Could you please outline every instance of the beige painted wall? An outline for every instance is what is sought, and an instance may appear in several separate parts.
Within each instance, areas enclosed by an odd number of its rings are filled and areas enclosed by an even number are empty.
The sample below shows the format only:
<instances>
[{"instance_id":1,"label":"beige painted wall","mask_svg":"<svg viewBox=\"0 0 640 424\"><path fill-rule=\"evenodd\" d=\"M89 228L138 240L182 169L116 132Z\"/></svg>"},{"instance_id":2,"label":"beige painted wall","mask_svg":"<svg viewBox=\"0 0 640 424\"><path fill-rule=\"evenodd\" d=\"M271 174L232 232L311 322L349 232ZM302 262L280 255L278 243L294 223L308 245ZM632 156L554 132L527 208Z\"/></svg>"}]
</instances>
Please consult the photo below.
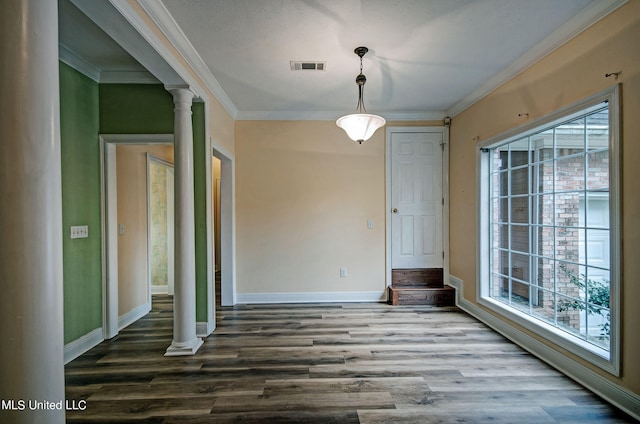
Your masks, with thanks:
<instances>
[{"instance_id":1,"label":"beige painted wall","mask_svg":"<svg viewBox=\"0 0 640 424\"><path fill-rule=\"evenodd\" d=\"M146 152L173 163L173 146L135 146L116 146L118 224L125 224L125 234L118 236L118 313L120 317L148 301L148 267L146 173Z\"/></svg>"},{"instance_id":2,"label":"beige painted wall","mask_svg":"<svg viewBox=\"0 0 640 424\"><path fill-rule=\"evenodd\" d=\"M623 275L622 314L624 323L622 333L622 377L618 379L602 374L640 395L640 361L636 360L640 353L640 315L635 304L640 297L638 253L640 250L640 143L640 1L629 1L628 3L473 106L454 118L450 134L451 143L450 152L450 227L451 273L464 281L464 298L471 302L476 302L476 230L475 221L476 201L476 137L482 140L525 123L524 118L518 117L518 113L529 113L529 119L535 119L618 83L622 83L623 103L622 179L623 191ZM613 77L605 78L605 73L622 71L617 81Z\"/></svg>"},{"instance_id":3,"label":"beige painted wall","mask_svg":"<svg viewBox=\"0 0 640 424\"><path fill-rule=\"evenodd\" d=\"M343 131L331 121L236 121L236 144L237 293L294 292L346 292L385 291L385 221L384 130L378 130L372 139L360 145L348 139ZM340 278L340 267L347 268L347 278ZM367 229L367 219L373 219L374 229Z\"/></svg>"}]
</instances>

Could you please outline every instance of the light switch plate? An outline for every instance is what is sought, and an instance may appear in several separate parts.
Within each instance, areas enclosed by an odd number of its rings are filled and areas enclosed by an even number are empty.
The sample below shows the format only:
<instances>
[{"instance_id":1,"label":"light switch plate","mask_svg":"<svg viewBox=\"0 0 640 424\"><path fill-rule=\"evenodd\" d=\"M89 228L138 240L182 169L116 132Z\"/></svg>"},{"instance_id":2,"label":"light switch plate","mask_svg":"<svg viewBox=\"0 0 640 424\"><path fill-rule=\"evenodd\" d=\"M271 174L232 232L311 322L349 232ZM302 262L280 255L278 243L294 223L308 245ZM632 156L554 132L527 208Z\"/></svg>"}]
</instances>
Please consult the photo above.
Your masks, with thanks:
<instances>
[{"instance_id":1,"label":"light switch plate","mask_svg":"<svg viewBox=\"0 0 640 424\"><path fill-rule=\"evenodd\" d=\"M71 239L84 238L88 238L88 225L83 225L85 226L71 226L70 229L70 237Z\"/></svg>"}]
</instances>

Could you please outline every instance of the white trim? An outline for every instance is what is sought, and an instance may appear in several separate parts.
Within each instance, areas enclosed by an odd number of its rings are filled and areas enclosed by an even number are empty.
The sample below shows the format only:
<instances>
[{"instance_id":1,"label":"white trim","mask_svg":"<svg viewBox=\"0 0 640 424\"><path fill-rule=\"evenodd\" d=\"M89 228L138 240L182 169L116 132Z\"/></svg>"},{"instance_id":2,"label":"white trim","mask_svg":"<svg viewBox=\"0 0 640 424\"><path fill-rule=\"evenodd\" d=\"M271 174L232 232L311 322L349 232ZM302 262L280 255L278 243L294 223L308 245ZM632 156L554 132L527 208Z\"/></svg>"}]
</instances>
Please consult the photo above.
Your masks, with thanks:
<instances>
[{"instance_id":1,"label":"white trim","mask_svg":"<svg viewBox=\"0 0 640 424\"><path fill-rule=\"evenodd\" d=\"M180 61L181 58L192 68L196 75L201 78L206 87L234 120L238 113L238 109L226 93L182 31L166 8L161 2L145 0L137 0L138 5L144 10L147 15L167 38L173 47L177 49L182 57L176 58L154 32L129 4L110 0L119 11L167 63L173 69L191 86L196 89L196 94L205 100L209 100L205 96L203 89L196 81Z\"/></svg>"},{"instance_id":2,"label":"white trim","mask_svg":"<svg viewBox=\"0 0 640 424\"><path fill-rule=\"evenodd\" d=\"M99 134L100 152L100 165L101 215L102 287L103 335L104 339L109 339L116 336L120 328L118 313L118 252L117 248L118 238L117 212L116 145L173 144L173 134Z\"/></svg>"},{"instance_id":3,"label":"white trim","mask_svg":"<svg viewBox=\"0 0 640 424\"><path fill-rule=\"evenodd\" d=\"M124 8L132 14L132 7L127 3L114 0L88 1L78 0L69 0L93 21L118 44L124 49L147 70L160 80L164 84L179 84L184 83L183 78L167 62L138 29L133 27L132 23L128 21Z\"/></svg>"},{"instance_id":4,"label":"white trim","mask_svg":"<svg viewBox=\"0 0 640 424\"><path fill-rule=\"evenodd\" d=\"M104 84L160 84L160 81L147 71L141 70L102 70L99 83Z\"/></svg>"},{"instance_id":5,"label":"white trim","mask_svg":"<svg viewBox=\"0 0 640 424\"><path fill-rule=\"evenodd\" d=\"M392 249L391 224L392 217L391 214L392 205L391 192L392 184L391 165L392 161L391 154L391 139L393 133L411 132L413 133L434 132L438 132L442 133L443 150L442 151L442 193L443 199L442 218L443 232L442 247L444 252L443 265L443 281L448 280L450 266L449 261L450 254L449 249L449 199L450 195L449 180L449 126L412 126L408 127L396 126L387 126L385 138L385 216L386 225L385 229L386 239L386 259L385 264L386 286L390 286L392 281L392 265L391 261Z\"/></svg>"},{"instance_id":6,"label":"white trim","mask_svg":"<svg viewBox=\"0 0 640 424\"><path fill-rule=\"evenodd\" d=\"M153 286L152 281L152 265L151 254L152 250L151 239L152 230L151 217L152 213L151 208L151 172L150 168L152 163L165 167L173 170L175 168L173 163L150 153L146 151L146 191L147 223L147 261L148 291L148 302L150 306L152 303L151 295L157 292L156 291L155 287L165 287L165 294L168 294L168 285ZM173 245L174 240L170 238L167 243ZM173 197L173 193L171 196L167 198L167 204ZM169 266L168 273L172 273L172 268ZM171 263L171 257L168 256L168 262ZM172 237L170 233L168 237ZM171 279L171 275L169 275L169 279Z\"/></svg>"},{"instance_id":7,"label":"white trim","mask_svg":"<svg viewBox=\"0 0 640 424\"><path fill-rule=\"evenodd\" d=\"M601 397L640 421L640 396L626 388L606 378L597 372L585 366L526 333L520 330L482 308L468 301L463 297L464 289L464 284L462 280L450 274L449 285L456 289L456 305L463 310L513 342Z\"/></svg>"},{"instance_id":8,"label":"white trim","mask_svg":"<svg viewBox=\"0 0 640 424\"><path fill-rule=\"evenodd\" d=\"M476 151L477 176L476 180L477 206L476 221L477 227L476 266L477 303L528 329L535 332L549 341L615 376L620 376L620 346L621 322L620 318L621 264L622 257L621 253L620 190L619 184L620 176L619 160L620 132L620 85L615 85L571 104L547 115L478 143ZM481 151L487 148L492 148L583 115L605 101L609 103L609 139L610 247L610 309L611 313L610 326L610 348L609 352L581 340L544 322L490 298L489 289L491 274L487 256L482 254L490 244L489 222L491 211L488 177L490 169L490 157Z\"/></svg>"},{"instance_id":9,"label":"white trim","mask_svg":"<svg viewBox=\"0 0 640 424\"><path fill-rule=\"evenodd\" d=\"M354 111L284 111L240 111L235 118L237 120L282 120L311 121L315 120L322 121L334 121L341 117ZM445 111L417 112L395 112L375 111L380 115L384 117L387 121L423 121L435 120L440 121L447 116Z\"/></svg>"},{"instance_id":10,"label":"white trim","mask_svg":"<svg viewBox=\"0 0 640 424\"><path fill-rule=\"evenodd\" d=\"M211 140L211 154L220 160L221 164L221 177L220 196L221 200L220 217L220 226L221 252L220 256L221 264L221 302L222 306L233 306L238 302L236 290L236 240L235 217L235 159L233 154L213 140ZM207 164L211 165L210 156ZM212 226L208 232L211 233ZM210 299L215 298L210 295Z\"/></svg>"},{"instance_id":11,"label":"white trim","mask_svg":"<svg viewBox=\"0 0 640 424\"><path fill-rule=\"evenodd\" d=\"M163 295L168 295L168 285L152 285L151 287L151 291L152 295L160 294Z\"/></svg>"},{"instance_id":12,"label":"white trim","mask_svg":"<svg viewBox=\"0 0 640 424\"><path fill-rule=\"evenodd\" d=\"M128 312L118 318L118 325L119 331L126 327L130 325L143 317L148 314L151 310L151 302L142 304Z\"/></svg>"},{"instance_id":13,"label":"white trim","mask_svg":"<svg viewBox=\"0 0 640 424\"><path fill-rule=\"evenodd\" d=\"M450 108L447 112L448 116L454 117L481 100L495 90L556 50L597 22L625 4L629 0L601 0L593 1L579 13L560 27L531 49L514 61L511 65L499 72L477 89Z\"/></svg>"},{"instance_id":14,"label":"white trim","mask_svg":"<svg viewBox=\"0 0 640 424\"><path fill-rule=\"evenodd\" d=\"M357 302L382 302L386 300L386 291L368 291L366 292L292 292L270 293L237 293L237 299L239 304L269 304L273 303L277 304L282 303L327 303L342 302L346 303Z\"/></svg>"},{"instance_id":15,"label":"white trim","mask_svg":"<svg viewBox=\"0 0 640 424\"><path fill-rule=\"evenodd\" d=\"M96 328L90 332L64 345L64 364L67 364L88 351L99 344L104 341L102 328Z\"/></svg>"},{"instance_id":16,"label":"white trim","mask_svg":"<svg viewBox=\"0 0 640 424\"><path fill-rule=\"evenodd\" d=\"M59 60L72 68L96 82L100 83L101 73L101 69L89 63L76 53L63 44L59 42Z\"/></svg>"},{"instance_id":17,"label":"white trim","mask_svg":"<svg viewBox=\"0 0 640 424\"><path fill-rule=\"evenodd\" d=\"M208 322L197 322L196 325L196 336L200 338L205 338L211 334L215 329L215 323L211 323L210 321Z\"/></svg>"}]
</instances>

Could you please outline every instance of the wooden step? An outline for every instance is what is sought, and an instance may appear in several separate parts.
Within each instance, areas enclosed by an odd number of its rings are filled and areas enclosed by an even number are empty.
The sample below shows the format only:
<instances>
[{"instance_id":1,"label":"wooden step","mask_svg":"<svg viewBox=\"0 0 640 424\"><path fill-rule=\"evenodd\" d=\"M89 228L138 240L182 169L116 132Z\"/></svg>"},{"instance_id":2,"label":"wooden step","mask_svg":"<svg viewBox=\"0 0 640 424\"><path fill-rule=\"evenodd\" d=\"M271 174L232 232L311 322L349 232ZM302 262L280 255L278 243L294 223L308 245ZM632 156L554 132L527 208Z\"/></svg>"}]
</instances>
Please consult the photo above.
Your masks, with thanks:
<instances>
[{"instance_id":1,"label":"wooden step","mask_svg":"<svg viewBox=\"0 0 640 424\"><path fill-rule=\"evenodd\" d=\"M392 286L397 287L443 287L443 268L418 268L416 269L392 269Z\"/></svg>"},{"instance_id":2,"label":"wooden step","mask_svg":"<svg viewBox=\"0 0 640 424\"><path fill-rule=\"evenodd\" d=\"M421 305L444 306L455 306L455 289L449 286L437 287L404 287L390 286L388 289L388 304L396 306L399 305Z\"/></svg>"}]
</instances>

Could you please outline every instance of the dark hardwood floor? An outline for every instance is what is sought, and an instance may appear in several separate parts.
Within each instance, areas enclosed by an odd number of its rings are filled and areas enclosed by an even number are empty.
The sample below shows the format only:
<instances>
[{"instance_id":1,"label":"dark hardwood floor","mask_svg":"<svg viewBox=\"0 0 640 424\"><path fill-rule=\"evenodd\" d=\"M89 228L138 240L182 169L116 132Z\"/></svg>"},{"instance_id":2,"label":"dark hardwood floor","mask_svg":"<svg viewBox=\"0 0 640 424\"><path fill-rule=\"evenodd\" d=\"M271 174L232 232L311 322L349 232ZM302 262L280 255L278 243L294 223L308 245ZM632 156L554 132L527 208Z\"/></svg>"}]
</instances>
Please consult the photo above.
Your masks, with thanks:
<instances>
[{"instance_id":1,"label":"dark hardwood floor","mask_svg":"<svg viewBox=\"0 0 640 424\"><path fill-rule=\"evenodd\" d=\"M67 411L67 422L96 423L142 422L159 423L225 423L230 422L303 423L598 423L633 422L630 418L464 313L453 307L404 306L396 307L376 303L358 304L259 305L218 308L217 328L194 357L163 357L172 337L172 298L161 296L153 298L153 312L124 330L115 338L104 342L66 366L66 390L68 400L86 400L86 410Z\"/></svg>"}]
</instances>

